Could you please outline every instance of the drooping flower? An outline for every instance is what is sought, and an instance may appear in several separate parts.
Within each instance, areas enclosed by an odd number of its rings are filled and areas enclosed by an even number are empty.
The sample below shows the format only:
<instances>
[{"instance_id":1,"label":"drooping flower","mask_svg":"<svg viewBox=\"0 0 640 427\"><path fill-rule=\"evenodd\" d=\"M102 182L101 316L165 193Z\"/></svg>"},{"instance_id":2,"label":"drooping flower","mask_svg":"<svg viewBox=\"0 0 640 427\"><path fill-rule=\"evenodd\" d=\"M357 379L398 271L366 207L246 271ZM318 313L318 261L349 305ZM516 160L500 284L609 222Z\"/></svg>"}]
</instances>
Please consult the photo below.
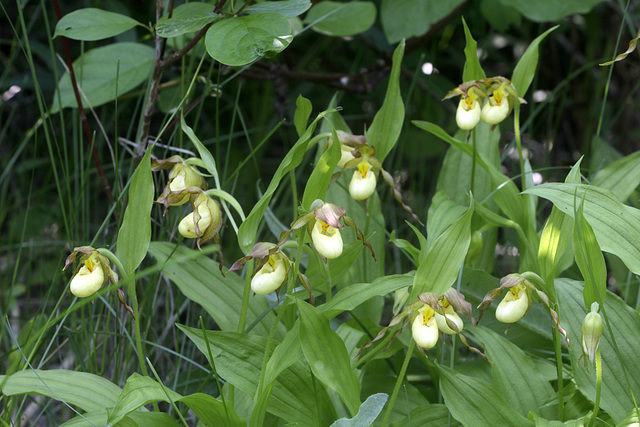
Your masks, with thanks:
<instances>
[{"instance_id":1,"label":"drooping flower","mask_svg":"<svg viewBox=\"0 0 640 427\"><path fill-rule=\"evenodd\" d=\"M344 166L355 158L353 153L356 148L361 145L366 143L365 137L361 135L353 135L341 130L337 130L336 134L340 143L341 151L341 158L337 165L340 168L344 168ZM333 136L330 136L326 147L330 146L333 142Z\"/></svg>"},{"instance_id":2,"label":"drooping flower","mask_svg":"<svg viewBox=\"0 0 640 427\"><path fill-rule=\"evenodd\" d=\"M168 183L165 187L162 194L156 202L161 203L165 206L165 213L169 206L177 206L186 203L194 193L206 189L206 183L204 179L193 163L199 162L199 159L193 158L185 160L178 156L173 156L167 159L154 160L152 163L152 170L156 171L171 168L168 179Z\"/></svg>"},{"instance_id":3,"label":"drooping flower","mask_svg":"<svg viewBox=\"0 0 640 427\"><path fill-rule=\"evenodd\" d=\"M356 200L364 200L371 196L375 190L377 181L376 177L369 162L364 160L358 164L357 169L354 173L349 186L349 192L352 198Z\"/></svg>"},{"instance_id":4,"label":"drooping flower","mask_svg":"<svg viewBox=\"0 0 640 427\"><path fill-rule=\"evenodd\" d=\"M288 268L284 260L280 254L269 255L266 263L257 271L251 280L251 288L255 294L261 295L265 295L270 293L282 286L286 281Z\"/></svg>"},{"instance_id":5,"label":"drooping flower","mask_svg":"<svg viewBox=\"0 0 640 427\"><path fill-rule=\"evenodd\" d=\"M491 125L495 125L503 121L508 115L510 111L508 97L509 95L504 91L502 86L501 86L495 90L489 98L487 102L482 109L481 116L481 120Z\"/></svg>"},{"instance_id":6,"label":"drooping flower","mask_svg":"<svg viewBox=\"0 0 640 427\"><path fill-rule=\"evenodd\" d=\"M198 246L216 237L222 225L222 220L220 206L216 201L203 192L200 192L193 202L193 212L184 217L181 221L178 228L180 234L186 238L198 238Z\"/></svg>"},{"instance_id":7,"label":"drooping flower","mask_svg":"<svg viewBox=\"0 0 640 427\"><path fill-rule=\"evenodd\" d=\"M530 304L530 300L528 295L526 286L524 284L520 284L511 288L510 288L506 295L496 308L496 319L503 323L513 323L521 319L525 315L529 308Z\"/></svg>"},{"instance_id":8,"label":"drooping flower","mask_svg":"<svg viewBox=\"0 0 640 427\"><path fill-rule=\"evenodd\" d=\"M117 283L119 277L109 266L108 260L95 249L89 246L75 247L71 255L67 258L64 269L66 269L71 263L75 262L78 254L83 254L80 259L81 264L76 270L70 284L70 290L72 294L78 297L87 297L94 294L108 282Z\"/></svg>"},{"instance_id":9,"label":"drooping flower","mask_svg":"<svg viewBox=\"0 0 640 427\"><path fill-rule=\"evenodd\" d=\"M319 254L328 259L334 259L340 256L343 250L343 241L339 229L328 224L317 218L313 227L311 236L314 245Z\"/></svg>"},{"instance_id":10,"label":"drooping flower","mask_svg":"<svg viewBox=\"0 0 640 427\"><path fill-rule=\"evenodd\" d=\"M427 305L425 305L420 309L418 310L418 314L413 321L412 326L412 336L417 345L422 348L427 349L433 348L437 343L439 335L439 329L434 309Z\"/></svg>"},{"instance_id":11,"label":"drooping flower","mask_svg":"<svg viewBox=\"0 0 640 427\"><path fill-rule=\"evenodd\" d=\"M471 130L477 125L480 120L481 114L481 107L476 96L472 92L469 95L461 97L456 113L456 122L459 128L465 130Z\"/></svg>"},{"instance_id":12,"label":"drooping flower","mask_svg":"<svg viewBox=\"0 0 640 427\"><path fill-rule=\"evenodd\" d=\"M604 326L602 318L598 312L599 308L599 304L597 302L593 302L591 306L591 311L586 315L582 325L581 331L582 345L583 353L581 357L585 357L585 367L586 365L586 357L593 365L599 345L599 343L604 331Z\"/></svg>"},{"instance_id":13,"label":"drooping flower","mask_svg":"<svg viewBox=\"0 0 640 427\"><path fill-rule=\"evenodd\" d=\"M439 329L442 332L450 335L458 333L462 331L464 324L462 320L458 314L457 314L452 305L450 305L446 297L442 297L442 306L444 309L444 315L437 312L435 314L436 321ZM455 330L449 326L449 322L453 323L458 330Z\"/></svg>"}]
</instances>

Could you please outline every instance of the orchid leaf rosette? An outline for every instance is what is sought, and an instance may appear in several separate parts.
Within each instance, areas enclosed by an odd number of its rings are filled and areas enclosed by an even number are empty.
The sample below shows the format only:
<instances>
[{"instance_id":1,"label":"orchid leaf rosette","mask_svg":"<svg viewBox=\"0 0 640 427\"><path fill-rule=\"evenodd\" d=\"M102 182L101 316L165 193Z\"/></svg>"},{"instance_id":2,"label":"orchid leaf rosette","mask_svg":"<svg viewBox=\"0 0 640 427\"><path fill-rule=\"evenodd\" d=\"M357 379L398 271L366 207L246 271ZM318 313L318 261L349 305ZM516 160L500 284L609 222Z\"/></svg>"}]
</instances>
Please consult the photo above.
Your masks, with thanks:
<instances>
[{"instance_id":1,"label":"orchid leaf rosette","mask_svg":"<svg viewBox=\"0 0 640 427\"><path fill-rule=\"evenodd\" d=\"M176 155L165 159L153 160L151 167L153 171L170 169L167 185L164 187L162 195L155 202L162 203L165 207L165 214L170 206L178 206L186 203L199 190L203 190L207 188L206 183L202 175L195 166L200 164L201 160L197 158L192 158L185 160Z\"/></svg>"},{"instance_id":2,"label":"orchid leaf rosette","mask_svg":"<svg viewBox=\"0 0 640 427\"><path fill-rule=\"evenodd\" d=\"M486 359L485 355L477 348L470 346L465 336L461 334L465 324L459 314L470 317L473 325L477 324L472 315L472 305L466 301L464 296L453 288L449 288L443 295L426 292L417 296L420 300L408 305L404 311L393 317L389 325L381 330L373 340L363 346L360 352L384 337L390 328L401 325L394 333L389 345L394 338L399 335L404 327L411 323L412 336L420 351L424 354L424 350L432 348L437 344L441 333L448 335L457 335L462 343L471 351L480 355Z\"/></svg>"},{"instance_id":3,"label":"orchid leaf rosette","mask_svg":"<svg viewBox=\"0 0 640 427\"><path fill-rule=\"evenodd\" d=\"M251 277L251 288L254 293L258 295L266 295L274 291L278 292L287 282L293 263L281 249L281 246L287 241L288 233L284 232L281 241L277 244L266 242L259 242L255 244L250 254L238 260L231 266L230 271L241 270L249 260L253 259L257 262ZM311 304L314 304L314 297L312 293L309 280L304 274L298 271L297 276L303 287L308 290Z\"/></svg>"},{"instance_id":4,"label":"orchid leaf rosette","mask_svg":"<svg viewBox=\"0 0 640 427\"><path fill-rule=\"evenodd\" d=\"M540 300L548 309L552 320L558 330L563 336L568 347L569 341L566 331L561 327L558 321L558 314L551 306L550 300L546 294L535 286L533 282L540 284L544 283L540 277L536 274L531 272L526 272L521 274L516 273L508 275L502 278L500 282L500 287L492 290L487 293L478 308L480 311L479 321L482 316L483 312L492 302L500 297L506 289L507 293L503 298L496 309L496 319L501 322L510 324L506 331L507 333L512 324L519 320L527 314L533 302L532 296L534 292Z\"/></svg>"},{"instance_id":5,"label":"orchid leaf rosette","mask_svg":"<svg viewBox=\"0 0 640 427\"><path fill-rule=\"evenodd\" d=\"M298 229L306 225L314 247L320 256L324 259L333 259L337 258L342 254L343 248L343 242L340 230L346 226L351 228L356 232L356 236L370 251L375 260L375 254L370 243L366 241L362 232L358 228L353 220L346 215L346 210L331 203L325 203L321 200L315 200L311 207L311 211L301 216L293 222L291 229L283 234L287 233L286 238L292 230Z\"/></svg>"},{"instance_id":6,"label":"orchid leaf rosette","mask_svg":"<svg viewBox=\"0 0 640 427\"><path fill-rule=\"evenodd\" d=\"M118 275L110 268L108 259L92 247L88 246L75 247L73 251L67 258L63 270L71 264L76 262L76 258L80 255L78 267L74 271L74 275L70 283L70 290L73 295L81 298L91 296L103 287L108 281L114 284L118 282Z\"/></svg>"}]
</instances>

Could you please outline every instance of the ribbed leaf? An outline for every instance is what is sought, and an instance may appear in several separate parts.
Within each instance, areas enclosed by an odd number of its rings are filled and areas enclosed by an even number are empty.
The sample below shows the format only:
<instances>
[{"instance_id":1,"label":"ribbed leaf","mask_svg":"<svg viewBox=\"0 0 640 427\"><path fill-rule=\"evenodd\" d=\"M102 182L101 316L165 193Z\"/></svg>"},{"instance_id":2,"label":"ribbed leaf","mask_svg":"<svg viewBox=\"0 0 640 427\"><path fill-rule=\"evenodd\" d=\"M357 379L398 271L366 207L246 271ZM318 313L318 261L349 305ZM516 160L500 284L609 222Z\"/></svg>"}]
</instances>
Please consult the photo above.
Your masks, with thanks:
<instances>
[{"instance_id":1,"label":"ribbed leaf","mask_svg":"<svg viewBox=\"0 0 640 427\"><path fill-rule=\"evenodd\" d=\"M445 425L449 425L449 412L445 404L429 404L412 409L409 415L405 419L392 423L390 427L405 427L409 425L418 425L422 427L440 427ZM456 426L460 424L455 420L451 420L451 426Z\"/></svg>"},{"instance_id":2,"label":"ribbed leaf","mask_svg":"<svg viewBox=\"0 0 640 427\"><path fill-rule=\"evenodd\" d=\"M472 204L466 213L462 216L437 238L433 245L429 250L425 259L418 267L414 279L412 291L409 301L414 302L419 294L426 292L430 292L441 295L453 284L463 263L469 247L471 237L470 226L474 209Z\"/></svg>"},{"instance_id":3,"label":"ribbed leaf","mask_svg":"<svg viewBox=\"0 0 640 427\"><path fill-rule=\"evenodd\" d=\"M329 121L328 123L332 129L334 143L323 153L307 181L303 195L302 202L302 207L305 211L309 211L314 200L319 199L324 199L331 180L333 175L334 170L341 157L341 148L338 142L338 137L332 124Z\"/></svg>"},{"instance_id":4,"label":"ribbed leaf","mask_svg":"<svg viewBox=\"0 0 640 427\"><path fill-rule=\"evenodd\" d=\"M350 419L342 418L335 421L330 427L369 427L377 418L385 404L388 398L388 395L384 393L378 393L368 397L365 402L363 402L356 416Z\"/></svg>"},{"instance_id":5,"label":"ribbed leaf","mask_svg":"<svg viewBox=\"0 0 640 427\"><path fill-rule=\"evenodd\" d=\"M323 383L336 391L353 416L357 413L360 406L360 382L351 367L349 356L344 343L340 337L330 328L329 321L312 306L302 301L298 301L298 308L300 315L300 328L301 344L303 352L315 377Z\"/></svg>"},{"instance_id":6,"label":"ribbed leaf","mask_svg":"<svg viewBox=\"0 0 640 427\"><path fill-rule=\"evenodd\" d=\"M220 272L218 263L194 250L166 242L153 242L150 246L149 251L156 259L159 265L163 265L162 274L174 283L188 298L202 306L216 322L221 329L227 331L234 331L238 328L244 285L244 281L237 275L230 272L224 278ZM269 303L263 298L250 298L247 316L247 324L251 324L268 309ZM266 337L276 316L270 311L251 331ZM284 336L284 328L280 325L277 330L276 337L280 338Z\"/></svg>"},{"instance_id":7,"label":"ribbed leaf","mask_svg":"<svg viewBox=\"0 0 640 427\"><path fill-rule=\"evenodd\" d=\"M602 391L600 407L608 413L617 424L635 407L629 388L630 383L635 397L640 396L640 358L640 315L612 292L608 292L600 313L607 318L613 328L614 338L610 335L609 330L606 326L599 344L602 361ZM558 294L560 319L568 334L571 344L570 353L573 376L582 393L589 399L594 400L596 391L596 378L595 367L591 366L588 373L583 366L584 360L577 361L582 354L581 341L581 325L587 313L582 296L583 283L567 279L556 279L556 289ZM619 357L614 348L613 338L619 350Z\"/></svg>"},{"instance_id":8,"label":"ribbed leaf","mask_svg":"<svg viewBox=\"0 0 640 427\"><path fill-rule=\"evenodd\" d=\"M137 427L142 426L165 427L178 427L181 425L176 420L166 413L160 412L149 412L137 411L131 413L123 418L117 425L117 427ZM82 416L77 416L60 425L60 427L85 427L106 426L108 417L107 408L99 411L94 411L82 414Z\"/></svg>"},{"instance_id":9,"label":"ribbed leaf","mask_svg":"<svg viewBox=\"0 0 640 427\"><path fill-rule=\"evenodd\" d=\"M154 186L150 163L151 150L147 150L135 172L129 190L129 200L117 239L117 255L128 275L132 275L145 257L149 247L151 236L151 213L154 197Z\"/></svg>"},{"instance_id":10,"label":"ribbed leaf","mask_svg":"<svg viewBox=\"0 0 640 427\"><path fill-rule=\"evenodd\" d=\"M549 200L567 215L574 216L574 202L585 197L584 208L584 216L592 227L601 249L618 256L633 273L640 274L640 210L622 204L614 194L607 190L592 186L588 186L581 184L553 183L539 185L526 191L526 192Z\"/></svg>"},{"instance_id":11,"label":"ribbed leaf","mask_svg":"<svg viewBox=\"0 0 640 427\"><path fill-rule=\"evenodd\" d=\"M531 422L511 408L504 396L493 386L487 384L475 378L464 375L443 365L437 365L441 375L440 380L441 391L447 406L453 416L465 426L473 427L482 425L489 426L531 426Z\"/></svg>"},{"instance_id":12,"label":"ribbed leaf","mask_svg":"<svg viewBox=\"0 0 640 427\"><path fill-rule=\"evenodd\" d=\"M114 405L122 390L116 385L106 379L93 374L67 370L60 369L56 370L28 370L17 372L9 376L0 376L0 383L3 394L9 396L23 394L36 394L63 401L86 411L94 411L103 409Z\"/></svg>"},{"instance_id":13,"label":"ribbed leaf","mask_svg":"<svg viewBox=\"0 0 640 427\"><path fill-rule=\"evenodd\" d=\"M576 262L584 279L585 285L583 292L585 307L589 308L593 302L597 302L602 303L606 295L606 289L607 271L604 257L601 251L592 228L586 219L583 214L583 204L581 203L575 214L575 225L573 233L573 246Z\"/></svg>"},{"instance_id":14,"label":"ribbed leaf","mask_svg":"<svg viewBox=\"0 0 640 427\"><path fill-rule=\"evenodd\" d=\"M404 104L401 95L399 82L399 78L401 70L401 64L404 53L405 43L404 40L399 43L394 52L392 60L392 67L389 79L386 95L382 106L375 116L373 121L365 134L368 143L376 148L376 158L382 163L388 154L395 145L400 134L404 121Z\"/></svg>"},{"instance_id":15,"label":"ribbed leaf","mask_svg":"<svg viewBox=\"0 0 640 427\"><path fill-rule=\"evenodd\" d=\"M519 96L524 97L532 81L536 71L538 60L538 47L540 43L551 31L555 30L559 26L554 26L546 31L531 42L527 49L518 62L514 70L513 75L511 80Z\"/></svg>"},{"instance_id":16,"label":"ribbed leaf","mask_svg":"<svg viewBox=\"0 0 640 427\"><path fill-rule=\"evenodd\" d=\"M530 410L539 413L544 404L554 396L554 391L550 384L541 374L533 360L529 357L517 346L502 336L483 326L472 328L473 335L482 342L484 351L492 362L491 367L493 378L493 385L499 393L504 396L514 410L526 417ZM542 415L553 416L556 414L545 410Z\"/></svg>"},{"instance_id":17,"label":"ribbed leaf","mask_svg":"<svg viewBox=\"0 0 640 427\"><path fill-rule=\"evenodd\" d=\"M607 189L616 195L620 201L624 202L630 197L632 193L640 184L640 150L623 158L619 159L608 165L597 173L592 181L592 185Z\"/></svg>"},{"instance_id":18,"label":"ribbed leaf","mask_svg":"<svg viewBox=\"0 0 640 427\"><path fill-rule=\"evenodd\" d=\"M279 375L275 382L268 405L267 411L289 422L305 425L327 424L335 418L333 407L324 389L313 382L308 366L300 358ZM255 396L260 378L260 370L266 345L266 338L239 333L232 333L216 331L205 331L218 374L225 380L249 396ZM208 358L209 354L202 330L179 325L177 326L195 343L203 354Z\"/></svg>"}]
</instances>

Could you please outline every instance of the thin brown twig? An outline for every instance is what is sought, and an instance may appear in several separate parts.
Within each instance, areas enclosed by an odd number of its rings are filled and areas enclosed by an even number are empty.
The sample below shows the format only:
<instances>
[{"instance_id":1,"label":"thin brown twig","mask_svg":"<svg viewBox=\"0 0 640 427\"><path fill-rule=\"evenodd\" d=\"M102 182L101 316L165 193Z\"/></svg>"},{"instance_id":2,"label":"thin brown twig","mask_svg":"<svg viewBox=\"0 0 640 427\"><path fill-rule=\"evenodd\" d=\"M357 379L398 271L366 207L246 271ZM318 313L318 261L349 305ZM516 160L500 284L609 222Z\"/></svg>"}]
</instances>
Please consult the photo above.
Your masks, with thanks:
<instances>
[{"instance_id":1,"label":"thin brown twig","mask_svg":"<svg viewBox=\"0 0 640 427\"><path fill-rule=\"evenodd\" d=\"M82 102L72 62L67 37L61 36L62 43L69 72L71 83L74 93L78 109L86 139L91 149L92 157L102 184L106 195L110 203L114 205L115 201L112 191L103 169L96 150L86 114ZM56 16L58 21L63 17L59 5L58 0L53 0Z\"/></svg>"}]
</instances>

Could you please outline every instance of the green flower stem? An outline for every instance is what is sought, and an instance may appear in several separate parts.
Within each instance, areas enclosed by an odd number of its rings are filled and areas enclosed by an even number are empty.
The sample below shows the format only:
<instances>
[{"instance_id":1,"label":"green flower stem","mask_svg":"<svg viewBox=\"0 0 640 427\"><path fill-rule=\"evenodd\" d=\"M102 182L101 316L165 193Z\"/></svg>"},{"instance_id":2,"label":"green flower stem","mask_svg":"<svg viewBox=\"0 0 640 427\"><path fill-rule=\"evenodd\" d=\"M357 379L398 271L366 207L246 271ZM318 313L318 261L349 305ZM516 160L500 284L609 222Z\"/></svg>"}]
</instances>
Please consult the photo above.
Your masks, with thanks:
<instances>
[{"instance_id":1,"label":"green flower stem","mask_svg":"<svg viewBox=\"0 0 640 427\"><path fill-rule=\"evenodd\" d=\"M472 195L475 195L475 176L477 157L476 131L476 127L475 127L470 131L472 134L472 138L473 144L472 142L473 150L472 162L471 181L471 191Z\"/></svg>"},{"instance_id":2,"label":"green flower stem","mask_svg":"<svg viewBox=\"0 0 640 427\"><path fill-rule=\"evenodd\" d=\"M558 392L557 390L559 405L559 419L564 421L564 398L563 375L563 369L562 360L561 345L562 339L560 333L556 327L552 327L553 331L553 336L554 348L556 359L557 376L558 386Z\"/></svg>"},{"instance_id":3,"label":"green flower stem","mask_svg":"<svg viewBox=\"0 0 640 427\"><path fill-rule=\"evenodd\" d=\"M596 396L593 413L590 421L589 426L590 427L594 426L599 411L600 399L601 396L602 370L601 356L599 346L596 350L596 373L597 377L596 388Z\"/></svg>"},{"instance_id":4,"label":"green flower stem","mask_svg":"<svg viewBox=\"0 0 640 427\"><path fill-rule=\"evenodd\" d=\"M246 320L248 309L249 299L251 292L251 274L247 273L245 279L245 283L242 303L239 322L237 332L243 332L245 328ZM253 271L254 264L254 260L252 259L247 262L247 272Z\"/></svg>"},{"instance_id":5,"label":"green flower stem","mask_svg":"<svg viewBox=\"0 0 640 427\"><path fill-rule=\"evenodd\" d=\"M140 321L140 315L138 301L135 286L135 281L132 279L130 280L128 275L122 264L115 254L105 248L101 248L97 251L114 263L120 274L122 276L123 282L132 301L132 309L135 314L134 321L136 347L142 375L149 376L146 366L145 360L146 358L143 351L141 336Z\"/></svg>"},{"instance_id":6,"label":"green flower stem","mask_svg":"<svg viewBox=\"0 0 640 427\"><path fill-rule=\"evenodd\" d=\"M522 149L521 137L520 132L520 116L519 118L520 107L518 101L516 101L514 111L514 130L518 152L520 164L521 174L522 187L522 191L526 191L526 179L524 163L524 159Z\"/></svg>"},{"instance_id":7,"label":"green flower stem","mask_svg":"<svg viewBox=\"0 0 640 427\"><path fill-rule=\"evenodd\" d=\"M407 368L413 352L415 348L415 341L412 339L410 344L404 361L400 372L397 379L395 386L388 404L387 410L384 418L382 423L382 427L386 427L394 405L396 399L405 376Z\"/></svg>"}]
</instances>

